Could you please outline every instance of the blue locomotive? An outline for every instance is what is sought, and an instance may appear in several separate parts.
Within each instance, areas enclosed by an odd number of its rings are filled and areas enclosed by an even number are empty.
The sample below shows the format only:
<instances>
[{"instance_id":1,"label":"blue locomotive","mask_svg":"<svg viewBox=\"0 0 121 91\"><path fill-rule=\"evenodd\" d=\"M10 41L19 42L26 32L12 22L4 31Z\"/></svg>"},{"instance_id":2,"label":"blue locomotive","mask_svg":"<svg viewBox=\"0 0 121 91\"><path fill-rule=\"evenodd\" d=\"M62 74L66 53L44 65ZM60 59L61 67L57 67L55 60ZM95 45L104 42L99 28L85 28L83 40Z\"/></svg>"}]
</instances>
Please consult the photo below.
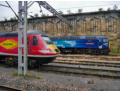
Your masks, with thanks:
<instances>
[{"instance_id":1,"label":"blue locomotive","mask_svg":"<svg viewBox=\"0 0 121 91\"><path fill-rule=\"evenodd\" d=\"M109 54L110 50L110 46L109 39L104 35L87 35L83 36L65 36L51 37L51 39L54 43L61 51L63 53L72 53L70 54L75 53L73 54L77 53L82 54L80 53L86 54L84 53L89 54L105 54L103 55Z\"/></svg>"}]
</instances>

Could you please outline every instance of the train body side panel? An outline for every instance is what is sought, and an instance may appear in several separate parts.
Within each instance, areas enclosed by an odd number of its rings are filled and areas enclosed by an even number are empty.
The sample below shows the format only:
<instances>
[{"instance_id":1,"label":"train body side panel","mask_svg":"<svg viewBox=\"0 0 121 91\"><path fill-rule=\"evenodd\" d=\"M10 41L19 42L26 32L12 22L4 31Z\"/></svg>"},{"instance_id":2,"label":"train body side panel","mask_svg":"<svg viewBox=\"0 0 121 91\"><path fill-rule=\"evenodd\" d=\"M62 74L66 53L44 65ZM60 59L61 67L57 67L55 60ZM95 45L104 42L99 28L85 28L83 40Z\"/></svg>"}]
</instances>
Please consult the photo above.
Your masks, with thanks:
<instances>
[{"instance_id":1,"label":"train body side panel","mask_svg":"<svg viewBox=\"0 0 121 91\"><path fill-rule=\"evenodd\" d=\"M99 49L106 48L110 47L108 46L109 44L109 42L105 42L101 41L99 43L99 40L53 40L53 41L58 48L98 48L96 49L100 48Z\"/></svg>"},{"instance_id":2,"label":"train body side panel","mask_svg":"<svg viewBox=\"0 0 121 91\"><path fill-rule=\"evenodd\" d=\"M41 57L44 56L48 56L55 55L57 54L53 52L53 53L48 52L46 53L42 53L41 50L49 50L45 42L40 35L29 35L28 38L27 45L28 55L36 55ZM3 54L5 55L9 54L7 55L16 55L17 57L18 53L18 37L0 37L0 54L3 55ZM37 38L37 45L33 45L33 36ZM22 52L23 54L23 51Z\"/></svg>"},{"instance_id":3,"label":"train body side panel","mask_svg":"<svg viewBox=\"0 0 121 91\"><path fill-rule=\"evenodd\" d=\"M58 48L98 48L100 44L98 40L90 40L92 41L84 40L53 40L53 41Z\"/></svg>"}]
</instances>

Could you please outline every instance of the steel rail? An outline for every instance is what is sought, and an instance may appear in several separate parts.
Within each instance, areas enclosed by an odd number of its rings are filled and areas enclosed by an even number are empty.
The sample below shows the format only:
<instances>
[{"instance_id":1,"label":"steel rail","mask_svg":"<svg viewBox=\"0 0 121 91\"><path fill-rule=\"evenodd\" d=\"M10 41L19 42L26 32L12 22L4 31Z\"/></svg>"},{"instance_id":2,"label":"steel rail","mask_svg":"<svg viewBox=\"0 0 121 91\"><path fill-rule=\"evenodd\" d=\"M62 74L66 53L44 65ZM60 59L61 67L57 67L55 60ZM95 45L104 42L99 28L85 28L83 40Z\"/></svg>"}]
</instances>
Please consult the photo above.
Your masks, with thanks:
<instances>
[{"instance_id":1,"label":"steel rail","mask_svg":"<svg viewBox=\"0 0 121 91\"><path fill-rule=\"evenodd\" d=\"M110 55L93 55L89 54L91 55L87 54L62 54L59 56L85 56L83 55L88 56L99 56L110 57L110 56L114 57L121 56L117 54L118 55L112 55L114 54Z\"/></svg>"},{"instance_id":2,"label":"steel rail","mask_svg":"<svg viewBox=\"0 0 121 91\"><path fill-rule=\"evenodd\" d=\"M23 90L13 87L11 87L4 85L0 85L0 91L23 91Z\"/></svg>"},{"instance_id":3,"label":"steel rail","mask_svg":"<svg viewBox=\"0 0 121 91\"><path fill-rule=\"evenodd\" d=\"M112 57L98 57L94 56L96 57L90 56L58 56L58 58L62 58L60 57L65 58L79 58L92 59L96 59L94 58L102 60L106 60L113 61L111 60L116 61L120 61L120 57L114 57L116 58Z\"/></svg>"},{"instance_id":4,"label":"steel rail","mask_svg":"<svg viewBox=\"0 0 121 91\"><path fill-rule=\"evenodd\" d=\"M102 66L111 67L115 67L120 68L120 64L109 63L105 64L107 63L102 63L90 62L75 62L77 63L73 62L70 62L66 61L68 62L64 61L55 61L52 63L58 63L62 64L60 63L65 64L71 64L76 65L74 64L82 65L95 66L100 66L104 67Z\"/></svg>"},{"instance_id":5,"label":"steel rail","mask_svg":"<svg viewBox=\"0 0 121 91\"><path fill-rule=\"evenodd\" d=\"M77 59L68 58L70 59L66 58L57 58L55 59L59 61L63 61L68 62L66 61L71 62L88 62L101 63L109 63L120 64L120 61L113 61L101 60L88 59L84 60L86 59L81 59L75 58Z\"/></svg>"},{"instance_id":6,"label":"steel rail","mask_svg":"<svg viewBox=\"0 0 121 91\"><path fill-rule=\"evenodd\" d=\"M59 57L89 57L94 58L94 57L107 58L120 58L120 56L110 56L112 55L108 56L110 55L105 56L101 55L59 55Z\"/></svg>"}]
</instances>

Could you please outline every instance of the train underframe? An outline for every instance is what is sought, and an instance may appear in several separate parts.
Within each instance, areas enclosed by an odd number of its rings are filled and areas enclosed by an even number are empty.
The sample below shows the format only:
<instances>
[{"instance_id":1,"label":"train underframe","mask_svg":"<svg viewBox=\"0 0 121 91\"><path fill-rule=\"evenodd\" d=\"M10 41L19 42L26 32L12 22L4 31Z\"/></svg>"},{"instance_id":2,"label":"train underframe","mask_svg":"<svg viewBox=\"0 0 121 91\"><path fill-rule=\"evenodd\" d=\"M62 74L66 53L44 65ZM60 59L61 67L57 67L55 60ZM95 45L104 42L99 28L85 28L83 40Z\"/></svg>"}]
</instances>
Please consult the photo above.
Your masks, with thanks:
<instances>
[{"instance_id":1,"label":"train underframe","mask_svg":"<svg viewBox=\"0 0 121 91\"><path fill-rule=\"evenodd\" d=\"M46 57L48 58L44 57L39 58L41 57L28 57L28 66L29 68L38 67L44 64L47 64L53 61L56 57ZM16 56L2 56L4 55L0 56L0 62L7 64L9 66L17 66L18 64L18 57Z\"/></svg>"},{"instance_id":2,"label":"train underframe","mask_svg":"<svg viewBox=\"0 0 121 91\"><path fill-rule=\"evenodd\" d=\"M110 49L108 48L102 49L98 49L94 48L96 49L92 48L94 49L88 48L59 48L62 54L86 54L99 55L108 55L110 51Z\"/></svg>"}]
</instances>

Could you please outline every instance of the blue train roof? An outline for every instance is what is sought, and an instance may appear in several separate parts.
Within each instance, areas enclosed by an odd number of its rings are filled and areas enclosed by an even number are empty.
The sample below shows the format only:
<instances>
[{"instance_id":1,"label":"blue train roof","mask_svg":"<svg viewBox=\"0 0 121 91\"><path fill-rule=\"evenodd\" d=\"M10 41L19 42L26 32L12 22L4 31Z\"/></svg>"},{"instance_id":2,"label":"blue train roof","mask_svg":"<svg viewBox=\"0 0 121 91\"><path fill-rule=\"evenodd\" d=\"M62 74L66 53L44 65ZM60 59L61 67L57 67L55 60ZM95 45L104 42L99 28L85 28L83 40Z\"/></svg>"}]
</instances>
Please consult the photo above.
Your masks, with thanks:
<instances>
[{"instance_id":1,"label":"blue train roof","mask_svg":"<svg viewBox=\"0 0 121 91\"><path fill-rule=\"evenodd\" d=\"M84 35L80 36L62 36L50 37L52 41L53 40L74 40L87 39L97 39L108 38L104 35Z\"/></svg>"}]
</instances>

